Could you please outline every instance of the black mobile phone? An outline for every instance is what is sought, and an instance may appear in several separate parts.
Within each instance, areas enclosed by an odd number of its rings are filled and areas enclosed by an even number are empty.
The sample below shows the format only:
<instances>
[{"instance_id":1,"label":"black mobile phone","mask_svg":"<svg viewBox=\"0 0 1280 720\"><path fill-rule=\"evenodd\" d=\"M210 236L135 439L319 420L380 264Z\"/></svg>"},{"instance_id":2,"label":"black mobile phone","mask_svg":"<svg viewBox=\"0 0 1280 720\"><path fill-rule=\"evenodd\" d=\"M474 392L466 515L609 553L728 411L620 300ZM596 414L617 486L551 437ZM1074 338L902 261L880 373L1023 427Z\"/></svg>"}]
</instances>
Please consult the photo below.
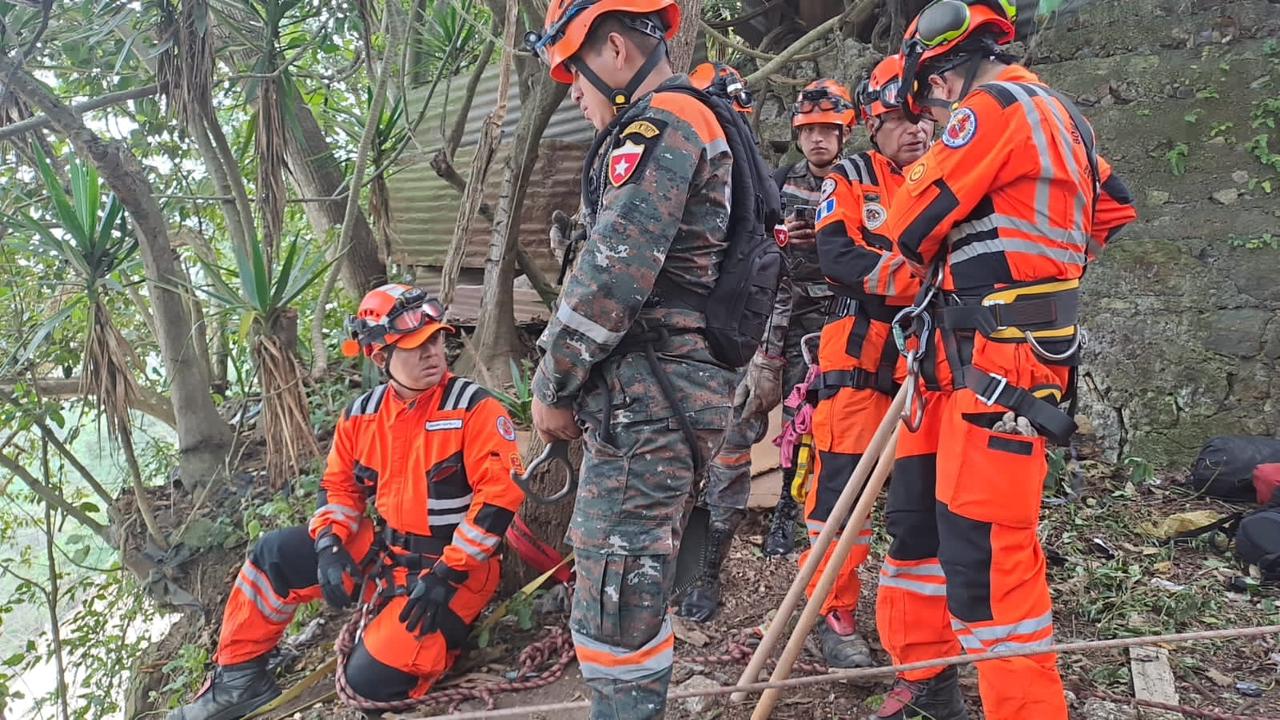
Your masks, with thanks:
<instances>
[{"instance_id":1,"label":"black mobile phone","mask_svg":"<svg viewBox=\"0 0 1280 720\"><path fill-rule=\"evenodd\" d=\"M793 207L793 213L796 220L810 224L813 224L817 207L810 205L797 205Z\"/></svg>"}]
</instances>

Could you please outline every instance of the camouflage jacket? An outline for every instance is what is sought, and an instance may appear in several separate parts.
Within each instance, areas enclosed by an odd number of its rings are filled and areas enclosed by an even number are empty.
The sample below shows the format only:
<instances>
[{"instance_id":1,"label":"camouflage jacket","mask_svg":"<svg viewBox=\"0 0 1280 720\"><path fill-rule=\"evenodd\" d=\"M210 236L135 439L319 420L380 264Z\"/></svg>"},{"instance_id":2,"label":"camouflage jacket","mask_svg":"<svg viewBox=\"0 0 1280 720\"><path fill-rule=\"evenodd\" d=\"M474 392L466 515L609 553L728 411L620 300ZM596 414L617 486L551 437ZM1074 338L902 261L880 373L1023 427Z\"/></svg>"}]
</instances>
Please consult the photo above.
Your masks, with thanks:
<instances>
[{"instance_id":1,"label":"camouflage jacket","mask_svg":"<svg viewBox=\"0 0 1280 720\"><path fill-rule=\"evenodd\" d=\"M788 261L794 296L792 313L793 317L825 315L827 299L831 294L821 269L815 239L801 241L789 241L784 248ZM790 215L797 204L816 207L820 202L822 179L810 173L807 162L803 159L793 165L784 173L780 170L777 175L780 186L782 211L784 218Z\"/></svg>"},{"instance_id":2,"label":"camouflage jacket","mask_svg":"<svg viewBox=\"0 0 1280 720\"><path fill-rule=\"evenodd\" d=\"M582 406L582 396L591 394L602 383L609 383L614 419L623 422L671 417L674 413L651 378L642 354L616 351L624 339L660 325L670 330L697 330L705 327L705 315L699 311L663 305L662 288L674 285L709 296L726 245L732 159L724 134L712 112L695 99L677 92L661 92L661 88L689 82L680 74L664 82L657 91L637 101L612 125L583 183L583 221L588 233L561 291L558 307L537 345L545 352L534 375L533 393L543 402L556 407ZM734 373L713 361L704 338L698 333L676 333L659 348L664 369L686 403L686 411L728 406Z\"/></svg>"}]
</instances>

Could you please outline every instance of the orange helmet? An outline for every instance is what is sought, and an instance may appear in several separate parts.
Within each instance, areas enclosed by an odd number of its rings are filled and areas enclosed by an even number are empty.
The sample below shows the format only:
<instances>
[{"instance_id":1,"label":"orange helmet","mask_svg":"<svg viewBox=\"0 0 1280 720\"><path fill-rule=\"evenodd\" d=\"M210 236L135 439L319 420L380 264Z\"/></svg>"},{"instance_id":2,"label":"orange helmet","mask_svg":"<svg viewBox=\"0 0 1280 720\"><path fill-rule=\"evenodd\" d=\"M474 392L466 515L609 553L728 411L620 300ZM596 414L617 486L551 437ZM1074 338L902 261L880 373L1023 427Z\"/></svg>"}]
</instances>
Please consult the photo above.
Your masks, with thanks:
<instances>
[{"instance_id":1,"label":"orange helmet","mask_svg":"<svg viewBox=\"0 0 1280 720\"><path fill-rule=\"evenodd\" d=\"M752 113L752 96L747 90L744 79L740 72L731 66L723 63L703 62L690 72L690 82L694 87L708 92L709 94L731 100L735 109L741 113L748 114Z\"/></svg>"},{"instance_id":2,"label":"orange helmet","mask_svg":"<svg viewBox=\"0 0 1280 720\"><path fill-rule=\"evenodd\" d=\"M1013 41L1017 35L1019 9L1016 0L935 0L921 11L908 26L902 45L903 67L902 71L903 107L910 119L917 120L923 111L923 105L936 104L926 102L929 76L942 73L980 55L996 55L999 47ZM1034 9L1022 13L1034 17Z\"/></svg>"},{"instance_id":3,"label":"orange helmet","mask_svg":"<svg viewBox=\"0 0 1280 720\"><path fill-rule=\"evenodd\" d=\"M572 73L566 65L580 50L593 24L604 14L618 12L637 16L631 25L641 31L665 40L671 40L678 30L681 16L680 10L675 0L551 0L541 33L530 31L525 37L526 47L537 54L550 69L550 75L556 81L566 84L572 83ZM660 28L642 16L655 16L660 22Z\"/></svg>"},{"instance_id":4,"label":"orange helmet","mask_svg":"<svg viewBox=\"0 0 1280 720\"><path fill-rule=\"evenodd\" d=\"M792 107L792 129L796 130L803 126L821 124L832 124L840 126L842 130L850 129L856 121L856 113L850 92L846 87L832 79L820 79L805 86L799 94L795 103Z\"/></svg>"},{"instance_id":5,"label":"orange helmet","mask_svg":"<svg viewBox=\"0 0 1280 720\"><path fill-rule=\"evenodd\" d=\"M362 349L365 355L371 355L387 346L409 349L418 347L440 330L453 332L455 328L443 323L445 309L436 298L428 297L423 290L403 284L389 283L370 291L363 298L356 314L348 319L350 338L343 343L343 354L353 358Z\"/></svg>"},{"instance_id":6,"label":"orange helmet","mask_svg":"<svg viewBox=\"0 0 1280 720\"><path fill-rule=\"evenodd\" d=\"M860 119L871 128L875 117L900 109L901 74L903 67L903 58L899 53L885 57L875 66L869 75L861 81L855 94L855 103Z\"/></svg>"}]
</instances>

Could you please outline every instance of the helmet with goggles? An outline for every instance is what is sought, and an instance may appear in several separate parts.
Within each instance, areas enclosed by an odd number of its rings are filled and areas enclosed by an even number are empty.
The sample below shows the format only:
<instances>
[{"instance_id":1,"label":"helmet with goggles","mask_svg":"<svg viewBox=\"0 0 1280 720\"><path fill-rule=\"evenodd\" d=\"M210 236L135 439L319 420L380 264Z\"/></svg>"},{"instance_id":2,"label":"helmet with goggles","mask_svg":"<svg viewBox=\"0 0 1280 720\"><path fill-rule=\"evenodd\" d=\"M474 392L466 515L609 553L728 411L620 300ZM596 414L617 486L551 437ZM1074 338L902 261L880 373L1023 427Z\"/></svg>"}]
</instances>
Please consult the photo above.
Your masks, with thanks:
<instances>
[{"instance_id":1,"label":"helmet with goggles","mask_svg":"<svg viewBox=\"0 0 1280 720\"><path fill-rule=\"evenodd\" d=\"M680 10L675 0L551 0L542 30L527 32L524 39L526 48L537 55L548 67L551 77L559 83L570 84L575 70L607 96L617 109L631 103L634 92L665 54L665 42L673 38L678 30L681 16ZM612 88L575 57L582 49L593 25L604 16L616 13L625 26L661 41L626 88Z\"/></svg>"},{"instance_id":2,"label":"helmet with goggles","mask_svg":"<svg viewBox=\"0 0 1280 720\"><path fill-rule=\"evenodd\" d=\"M854 101L858 115L872 129L875 118L899 109L900 103L901 74L903 66L902 55L892 55L886 57L875 66L869 75L860 82L854 96Z\"/></svg>"},{"instance_id":3,"label":"helmet with goggles","mask_svg":"<svg viewBox=\"0 0 1280 720\"><path fill-rule=\"evenodd\" d=\"M793 131L807 125L831 124L839 126L843 131L851 128L856 121L856 115L852 98L848 88L832 79L821 79L804 86L792 107L791 118Z\"/></svg>"},{"instance_id":4,"label":"helmet with goggles","mask_svg":"<svg viewBox=\"0 0 1280 720\"><path fill-rule=\"evenodd\" d=\"M935 0L921 11L908 26L902 45L901 105L910 120L917 121L923 114L927 105L950 107L947 103L929 99L929 78L988 57L1012 61L1011 57L1001 52L1000 48L1033 31L1038 0ZM962 96L969 91L972 80L971 76L966 82Z\"/></svg>"},{"instance_id":5,"label":"helmet with goggles","mask_svg":"<svg viewBox=\"0 0 1280 720\"><path fill-rule=\"evenodd\" d=\"M367 356L389 347L411 349L420 346L441 330L453 332L454 328L444 323L445 308L437 299L428 296L423 290L404 284L390 283L371 290L363 298L356 314L347 320L349 337L343 344L343 354L353 358L362 351Z\"/></svg>"},{"instance_id":6,"label":"helmet with goggles","mask_svg":"<svg viewBox=\"0 0 1280 720\"><path fill-rule=\"evenodd\" d=\"M689 74L690 82L694 87L706 91L712 95L728 99L732 102L734 109L743 114L752 114L753 99L746 87L745 80L738 70L727 64L714 62L704 62L695 67Z\"/></svg>"}]
</instances>

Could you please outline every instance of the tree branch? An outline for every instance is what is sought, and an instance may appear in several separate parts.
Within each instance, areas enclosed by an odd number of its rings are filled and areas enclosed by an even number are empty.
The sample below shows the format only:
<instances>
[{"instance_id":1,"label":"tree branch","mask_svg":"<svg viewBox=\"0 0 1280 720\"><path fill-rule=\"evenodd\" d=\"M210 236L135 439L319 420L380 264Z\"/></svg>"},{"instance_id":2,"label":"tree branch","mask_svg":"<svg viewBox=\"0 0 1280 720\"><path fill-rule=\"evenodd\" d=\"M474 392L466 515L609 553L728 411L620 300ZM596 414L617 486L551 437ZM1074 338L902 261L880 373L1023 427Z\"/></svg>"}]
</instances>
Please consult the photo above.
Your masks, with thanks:
<instances>
[{"instance_id":1,"label":"tree branch","mask_svg":"<svg viewBox=\"0 0 1280 720\"><path fill-rule=\"evenodd\" d=\"M488 40L482 49L465 87L462 105L459 108L443 150L448 158L453 159L460 145L467 126L467 118L480 82L484 73L487 68L495 48L494 40Z\"/></svg>"},{"instance_id":2,"label":"tree branch","mask_svg":"<svg viewBox=\"0 0 1280 720\"><path fill-rule=\"evenodd\" d=\"M158 89L155 85L110 93L99 97L70 105L70 109L77 114L81 114L91 111L134 100L153 96L158 94ZM4 140L29 131L46 127L53 123L48 115L39 115L0 128L0 140Z\"/></svg>"},{"instance_id":3,"label":"tree branch","mask_svg":"<svg viewBox=\"0 0 1280 720\"><path fill-rule=\"evenodd\" d=\"M744 79L749 87L763 81L779 71L805 48L820 38L834 31L846 20L850 18L857 12L865 11L869 8L873 8L879 0L860 0L840 14L830 19L811 30L800 38L755 72Z\"/></svg>"},{"instance_id":4,"label":"tree branch","mask_svg":"<svg viewBox=\"0 0 1280 720\"><path fill-rule=\"evenodd\" d=\"M348 188L362 188L371 149L385 103L395 44L390 42L378 72L374 92L358 147ZM312 319L311 336L313 363L312 372L313 376L323 375L327 370L327 350L324 343L323 333L326 305L338 278L338 272L330 272L323 287ZM334 257L339 261L335 264L340 266L342 257L352 240L356 217L361 212L359 202L361 194L357 191L348 192L346 206ZM383 14L381 29L385 38L391 24L392 6L388 5Z\"/></svg>"},{"instance_id":5,"label":"tree branch","mask_svg":"<svg viewBox=\"0 0 1280 720\"><path fill-rule=\"evenodd\" d=\"M166 396L145 385L139 385L140 396L134 399L132 408L164 423L171 428L176 428L176 420L171 400ZM61 398L78 396L80 392L80 378L51 378L34 380L35 389L41 396ZM5 380L0 382L0 392L12 392L17 383Z\"/></svg>"},{"instance_id":6,"label":"tree branch","mask_svg":"<svg viewBox=\"0 0 1280 720\"><path fill-rule=\"evenodd\" d=\"M76 520L97 535L109 545L114 544L108 528L71 503L56 490L44 484L27 470L24 466L3 453L0 453L0 466L16 476L44 501Z\"/></svg>"}]
</instances>

